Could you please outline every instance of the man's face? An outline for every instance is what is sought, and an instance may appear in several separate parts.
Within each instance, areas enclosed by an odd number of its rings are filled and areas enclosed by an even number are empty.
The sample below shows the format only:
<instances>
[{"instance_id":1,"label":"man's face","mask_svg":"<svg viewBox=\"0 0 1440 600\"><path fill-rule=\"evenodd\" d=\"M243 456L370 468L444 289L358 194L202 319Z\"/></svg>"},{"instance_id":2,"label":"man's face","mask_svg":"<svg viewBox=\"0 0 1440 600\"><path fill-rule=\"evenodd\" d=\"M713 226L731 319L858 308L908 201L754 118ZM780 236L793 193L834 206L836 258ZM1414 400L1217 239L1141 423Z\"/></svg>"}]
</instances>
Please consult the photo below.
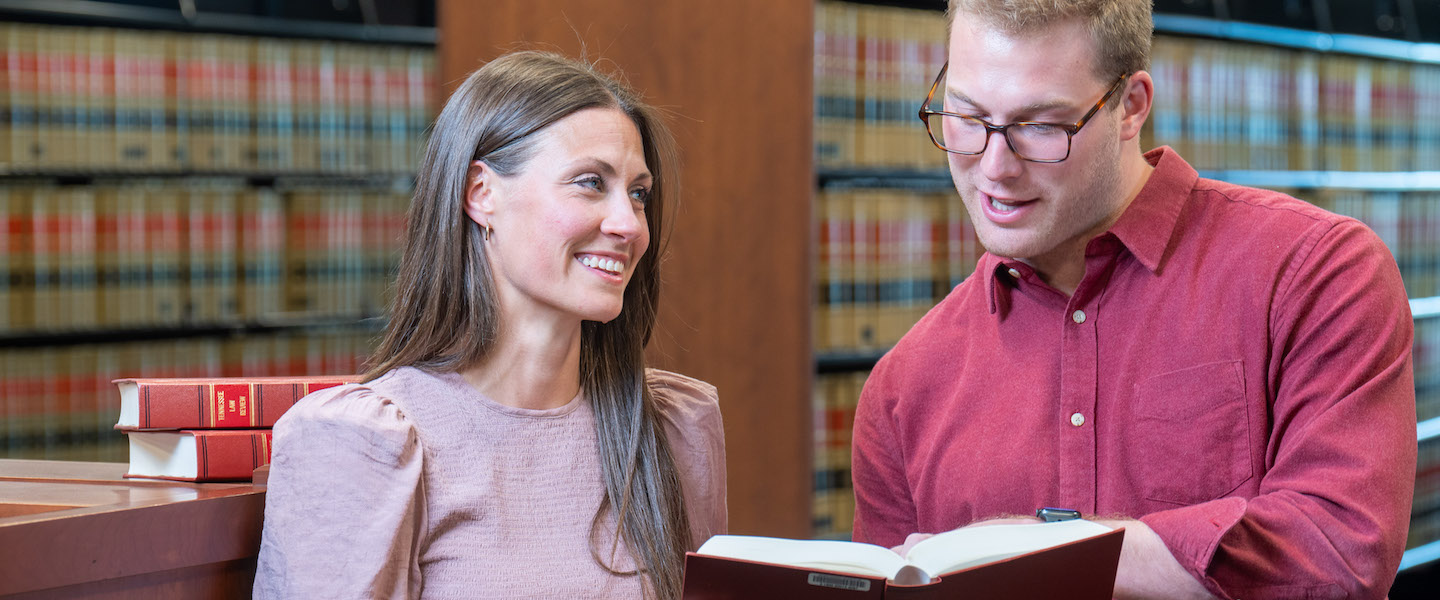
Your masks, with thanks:
<instances>
[{"instance_id":1,"label":"man's face","mask_svg":"<svg viewBox=\"0 0 1440 600\"><path fill-rule=\"evenodd\" d=\"M1042 271L1082 252L1085 243L1113 223L1128 200L1121 186L1119 114L1112 106L1123 101L1123 90L1111 98L1072 139L1069 157L1060 163L1025 162L1014 154L1000 134L992 134L984 153L972 156L948 154L952 176L983 246L997 256L1022 259ZM950 38L948 75L942 83L944 110L982 119L996 125L1022 121L1074 124L1107 92L1121 73L1098 78L1094 71L1095 51L1089 34L1078 21L1063 22L1042 31L1011 35L964 14L957 16Z\"/></svg>"}]
</instances>

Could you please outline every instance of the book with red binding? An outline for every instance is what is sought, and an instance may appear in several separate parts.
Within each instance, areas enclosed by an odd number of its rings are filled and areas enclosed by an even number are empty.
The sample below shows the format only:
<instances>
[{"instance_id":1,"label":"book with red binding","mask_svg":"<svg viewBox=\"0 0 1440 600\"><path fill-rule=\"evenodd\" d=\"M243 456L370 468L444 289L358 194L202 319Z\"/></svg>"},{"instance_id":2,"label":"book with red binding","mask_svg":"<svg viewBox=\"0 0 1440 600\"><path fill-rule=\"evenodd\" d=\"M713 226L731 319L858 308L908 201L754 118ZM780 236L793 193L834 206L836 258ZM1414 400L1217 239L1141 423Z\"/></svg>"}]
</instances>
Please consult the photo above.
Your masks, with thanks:
<instances>
[{"instance_id":1,"label":"book with red binding","mask_svg":"<svg viewBox=\"0 0 1440 600\"><path fill-rule=\"evenodd\" d=\"M150 478L199 482L240 481L251 480L254 470L270 461L272 432L268 429L241 430L126 431L130 450L129 468L125 478Z\"/></svg>"},{"instance_id":2,"label":"book with red binding","mask_svg":"<svg viewBox=\"0 0 1440 600\"><path fill-rule=\"evenodd\" d=\"M915 545L904 558L880 546L848 542L715 535L696 552L687 553L683 589L683 600L735 600L766 597L790 600L992 598L1022 600L1064 598L1074 600L1110 600L1125 530L1076 519L1066 522L999 525L964 528L934 536Z\"/></svg>"},{"instance_id":3,"label":"book with red binding","mask_svg":"<svg viewBox=\"0 0 1440 600\"><path fill-rule=\"evenodd\" d=\"M132 378L115 380L121 399L120 417L115 427L122 430L141 429L211 429L266 428L273 426L280 416L301 398L314 391L358 381L358 375L335 376L204 378Z\"/></svg>"}]
</instances>

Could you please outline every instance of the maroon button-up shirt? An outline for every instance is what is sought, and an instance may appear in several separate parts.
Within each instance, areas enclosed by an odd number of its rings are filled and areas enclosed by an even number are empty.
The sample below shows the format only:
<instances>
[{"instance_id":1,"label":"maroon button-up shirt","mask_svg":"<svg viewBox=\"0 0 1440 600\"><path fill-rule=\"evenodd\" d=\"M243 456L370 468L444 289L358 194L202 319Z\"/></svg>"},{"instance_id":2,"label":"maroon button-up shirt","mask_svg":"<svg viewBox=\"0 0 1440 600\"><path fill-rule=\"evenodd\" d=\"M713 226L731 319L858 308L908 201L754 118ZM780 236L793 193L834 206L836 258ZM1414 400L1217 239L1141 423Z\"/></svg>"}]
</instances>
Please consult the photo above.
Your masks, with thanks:
<instances>
[{"instance_id":1,"label":"maroon button-up shirt","mask_svg":"<svg viewBox=\"0 0 1440 600\"><path fill-rule=\"evenodd\" d=\"M1378 598L1387 594L1403 552L1412 497L1417 443L1411 352L1413 324L1395 259L1366 226L1278 193L1202 179L1175 152L1162 148L1145 155L1156 170L1114 227L1087 244L1085 277L1071 298L1047 285L1026 264L985 254L974 273L922 319L876 366L862 393L854 429L855 540L896 546L911 532L940 532L1001 514L1029 514L1042 505L1077 509L1090 516L1139 518L1158 533L1181 564L1217 596L1247 598Z\"/></svg>"}]
</instances>

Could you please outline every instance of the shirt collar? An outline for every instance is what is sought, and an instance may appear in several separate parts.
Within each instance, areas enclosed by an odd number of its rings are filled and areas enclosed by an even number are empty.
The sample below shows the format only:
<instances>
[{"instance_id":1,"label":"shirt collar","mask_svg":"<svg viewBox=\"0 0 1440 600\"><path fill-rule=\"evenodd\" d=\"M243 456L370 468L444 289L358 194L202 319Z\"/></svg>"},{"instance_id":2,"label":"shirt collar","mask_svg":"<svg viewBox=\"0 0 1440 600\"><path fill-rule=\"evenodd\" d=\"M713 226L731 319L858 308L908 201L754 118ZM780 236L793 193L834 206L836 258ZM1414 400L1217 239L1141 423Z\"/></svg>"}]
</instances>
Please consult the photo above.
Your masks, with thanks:
<instances>
[{"instance_id":1,"label":"shirt collar","mask_svg":"<svg viewBox=\"0 0 1440 600\"><path fill-rule=\"evenodd\" d=\"M1198 179L1198 173L1174 151L1166 145L1145 153L1144 158L1154 169L1146 183L1119 219L1109 230L1151 273L1159 271L1167 247L1174 234L1181 210ZM1000 279L1010 277L1006 263L1000 258L986 252L977 263L977 273L985 276L985 290L990 314L994 314L1007 306L1007 295L1000 294ZM1014 267L1027 274L1024 264Z\"/></svg>"},{"instance_id":2,"label":"shirt collar","mask_svg":"<svg viewBox=\"0 0 1440 600\"><path fill-rule=\"evenodd\" d=\"M1174 235L1181 211L1198 179L1198 173L1174 151L1168 147L1160 147L1144 154L1144 159L1155 168L1140 192L1109 231L1152 273L1160 270L1167 247Z\"/></svg>"},{"instance_id":3,"label":"shirt collar","mask_svg":"<svg viewBox=\"0 0 1440 600\"><path fill-rule=\"evenodd\" d=\"M996 314L998 310L1008 307L1008 294L1000 294L999 290L1001 278L1011 277L1008 273L1009 268L1002 259L986 251L981 257L976 267L977 275L984 275L985 289L990 314ZM1016 269L1025 265L1018 265Z\"/></svg>"}]
</instances>

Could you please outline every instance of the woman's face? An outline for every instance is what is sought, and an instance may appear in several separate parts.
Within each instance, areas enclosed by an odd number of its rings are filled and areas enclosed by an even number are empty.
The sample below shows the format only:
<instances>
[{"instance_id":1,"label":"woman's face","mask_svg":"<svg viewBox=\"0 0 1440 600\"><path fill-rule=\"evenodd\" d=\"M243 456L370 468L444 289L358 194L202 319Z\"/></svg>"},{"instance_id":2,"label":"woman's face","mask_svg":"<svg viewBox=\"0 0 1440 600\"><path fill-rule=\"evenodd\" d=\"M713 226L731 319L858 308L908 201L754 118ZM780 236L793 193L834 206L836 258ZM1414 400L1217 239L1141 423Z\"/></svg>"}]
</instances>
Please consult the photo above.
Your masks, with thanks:
<instances>
[{"instance_id":1,"label":"woman's face","mask_svg":"<svg viewBox=\"0 0 1440 600\"><path fill-rule=\"evenodd\" d=\"M644 158L642 141L635 123L617 108L592 108L576 112L536 133L535 153L519 172L506 178L490 171L487 176L489 213L488 222L493 231L487 245L504 319L534 318L609 321L621 314L624 290L649 244L649 233L644 211L653 179Z\"/></svg>"}]
</instances>

